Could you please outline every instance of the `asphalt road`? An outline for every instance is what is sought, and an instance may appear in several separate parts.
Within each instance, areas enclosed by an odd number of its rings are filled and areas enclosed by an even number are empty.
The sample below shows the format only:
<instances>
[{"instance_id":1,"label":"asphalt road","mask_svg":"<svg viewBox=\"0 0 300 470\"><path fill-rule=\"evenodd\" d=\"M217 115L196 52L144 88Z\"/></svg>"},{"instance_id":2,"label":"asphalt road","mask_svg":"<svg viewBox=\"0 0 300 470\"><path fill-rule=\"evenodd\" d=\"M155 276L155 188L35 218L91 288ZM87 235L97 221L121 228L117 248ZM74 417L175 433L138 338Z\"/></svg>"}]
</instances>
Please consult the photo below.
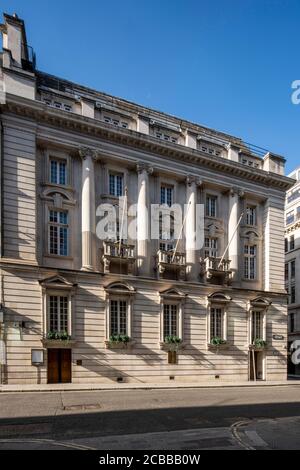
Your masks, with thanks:
<instances>
[{"instance_id":1,"label":"asphalt road","mask_svg":"<svg viewBox=\"0 0 300 470\"><path fill-rule=\"evenodd\" d=\"M209 449L300 449L300 386L250 388L145 390L32 393L0 393L0 449L107 449L172 449L176 450Z\"/></svg>"}]
</instances>

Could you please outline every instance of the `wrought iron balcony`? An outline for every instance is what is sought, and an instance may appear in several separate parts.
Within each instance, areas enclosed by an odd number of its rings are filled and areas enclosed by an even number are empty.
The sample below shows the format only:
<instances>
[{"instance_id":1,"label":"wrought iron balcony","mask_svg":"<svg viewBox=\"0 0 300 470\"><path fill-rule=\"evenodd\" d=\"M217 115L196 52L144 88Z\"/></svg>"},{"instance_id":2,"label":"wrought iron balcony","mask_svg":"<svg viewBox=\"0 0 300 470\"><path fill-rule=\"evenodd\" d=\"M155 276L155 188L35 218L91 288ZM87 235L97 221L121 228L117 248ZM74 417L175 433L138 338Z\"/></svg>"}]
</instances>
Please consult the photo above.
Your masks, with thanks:
<instances>
[{"instance_id":1,"label":"wrought iron balcony","mask_svg":"<svg viewBox=\"0 0 300 470\"><path fill-rule=\"evenodd\" d=\"M157 253L157 266L158 276L160 277L164 274L166 270L178 272L180 278L184 278L186 270L186 258L185 253L177 252L175 254L173 250L164 250L160 249Z\"/></svg>"},{"instance_id":2,"label":"wrought iron balcony","mask_svg":"<svg viewBox=\"0 0 300 470\"><path fill-rule=\"evenodd\" d=\"M104 266L104 272L109 273L110 271L110 266L111 262L117 261L119 263L123 264L127 264L128 268L128 271L130 271L135 260L135 246L127 243L116 241L103 241L103 254L102 258Z\"/></svg>"},{"instance_id":3,"label":"wrought iron balcony","mask_svg":"<svg viewBox=\"0 0 300 470\"><path fill-rule=\"evenodd\" d=\"M201 270L201 274L208 280L213 279L211 278L217 277L223 282L229 282L231 278L232 272L230 269L230 265L231 261L226 259L221 260L221 257L213 257L208 257L200 259Z\"/></svg>"}]
</instances>

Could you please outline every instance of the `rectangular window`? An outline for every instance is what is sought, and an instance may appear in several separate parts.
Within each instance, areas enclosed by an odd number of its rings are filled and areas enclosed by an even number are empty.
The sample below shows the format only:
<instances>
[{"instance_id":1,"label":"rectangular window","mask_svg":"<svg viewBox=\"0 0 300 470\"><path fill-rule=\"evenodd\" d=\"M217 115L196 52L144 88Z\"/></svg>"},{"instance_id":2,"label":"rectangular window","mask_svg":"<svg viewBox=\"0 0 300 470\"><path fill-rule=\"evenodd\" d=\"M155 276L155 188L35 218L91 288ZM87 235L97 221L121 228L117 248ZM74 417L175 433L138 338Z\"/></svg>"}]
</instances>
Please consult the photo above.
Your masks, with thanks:
<instances>
[{"instance_id":1,"label":"rectangular window","mask_svg":"<svg viewBox=\"0 0 300 470\"><path fill-rule=\"evenodd\" d=\"M256 225L256 207L251 206L247 206L246 211L246 224L249 225L253 226Z\"/></svg>"},{"instance_id":2,"label":"rectangular window","mask_svg":"<svg viewBox=\"0 0 300 470\"><path fill-rule=\"evenodd\" d=\"M163 307L163 324L164 340L166 336L172 335L177 336L178 334L178 306L175 304L164 304Z\"/></svg>"},{"instance_id":3,"label":"rectangular window","mask_svg":"<svg viewBox=\"0 0 300 470\"><path fill-rule=\"evenodd\" d=\"M211 217L216 217L217 215L217 197L215 196L207 196L206 199L206 216Z\"/></svg>"},{"instance_id":4,"label":"rectangular window","mask_svg":"<svg viewBox=\"0 0 300 470\"><path fill-rule=\"evenodd\" d=\"M68 309L68 296L63 296L49 295L49 331L58 332L62 332L64 331L68 333L68 318L69 314Z\"/></svg>"},{"instance_id":5,"label":"rectangular window","mask_svg":"<svg viewBox=\"0 0 300 470\"><path fill-rule=\"evenodd\" d=\"M287 282L289 279L289 267L288 263L285 263L285 281Z\"/></svg>"},{"instance_id":6,"label":"rectangular window","mask_svg":"<svg viewBox=\"0 0 300 470\"><path fill-rule=\"evenodd\" d=\"M68 256L68 232L69 228L68 223L68 212L64 211L50 210L49 213L49 253L62 256Z\"/></svg>"},{"instance_id":7,"label":"rectangular window","mask_svg":"<svg viewBox=\"0 0 300 470\"><path fill-rule=\"evenodd\" d=\"M256 245L245 245L244 248L244 278L247 279L251 280L256 279Z\"/></svg>"},{"instance_id":8,"label":"rectangular window","mask_svg":"<svg viewBox=\"0 0 300 470\"><path fill-rule=\"evenodd\" d=\"M291 279L294 279L295 277L295 260L291 260L289 264L290 264L290 275Z\"/></svg>"},{"instance_id":9,"label":"rectangular window","mask_svg":"<svg viewBox=\"0 0 300 470\"><path fill-rule=\"evenodd\" d=\"M109 176L109 194L113 196L119 197L123 195L123 181L124 179L123 174L114 173L110 173Z\"/></svg>"},{"instance_id":10,"label":"rectangular window","mask_svg":"<svg viewBox=\"0 0 300 470\"><path fill-rule=\"evenodd\" d=\"M294 222L294 213L293 211L289 211L291 212L287 213L286 220L286 225L288 225Z\"/></svg>"},{"instance_id":11,"label":"rectangular window","mask_svg":"<svg viewBox=\"0 0 300 470\"><path fill-rule=\"evenodd\" d=\"M223 313L222 308L217 308L211 307L210 310L210 339L217 337L222 338L223 334L222 321L223 323Z\"/></svg>"},{"instance_id":12,"label":"rectangular window","mask_svg":"<svg viewBox=\"0 0 300 470\"><path fill-rule=\"evenodd\" d=\"M295 285L292 285L290 288L290 303L293 303L291 304L295 303Z\"/></svg>"},{"instance_id":13,"label":"rectangular window","mask_svg":"<svg viewBox=\"0 0 300 470\"><path fill-rule=\"evenodd\" d=\"M288 252L288 240L289 239L285 238L284 243L284 248L285 252Z\"/></svg>"},{"instance_id":14,"label":"rectangular window","mask_svg":"<svg viewBox=\"0 0 300 470\"><path fill-rule=\"evenodd\" d=\"M205 237L205 255L204 253L205 258L210 257L217 257L218 255L218 239L216 238Z\"/></svg>"},{"instance_id":15,"label":"rectangular window","mask_svg":"<svg viewBox=\"0 0 300 470\"><path fill-rule=\"evenodd\" d=\"M54 184L66 185L67 181L67 165L66 161L60 160L51 159L50 162L50 182Z\"/></svg>"},{"instance_id":16,"label":"rectangular window","mask_svg":"<svg viewBox=\"0 0 300 470\"><path fill-rule=\"evenodd\" d=\"M110 300L110 335L114 335L118 334L127 335L127 300Z\"/></svg>"},{"instance_id":17,"label":"rectangular window","mask_svg":"<svg viewBox=\"0 0 300 470\"><path fill-rule=\"evenodd\" d=\"M262 324L262 318L263 320L262 313L259 311L252 311L251 314L251 344L253 344L254 343L256 339L261 339L263 338L262 329L263 331Z\"/></svg>"},{"instance_id":18,"label":"rectangular window","mask_svg":"<svg viewBox=\"0 0 300 470\"><path fill-rule=\"evenodd\" d=\"M173 187L171 186L163 185L161 186L160 197L160 204L166 204L170 207L172 206L173 202Z\"/></svg>"},{"instance_id":19,"label":"rectangular window","mask_svg":"<svg viewBox=\"0 0 300 470\"><path fill-rule=\"evenodd\" d=\"M289 315L289 319L290 333L296 332L295 331L295 315L296 314L292 313Z\"/></svg>"},{"instance_id":20,"label":"rectangular window","mask_svg":"<svg viewBox=\"0 0 300 470\"><path fill-rule=\"evenodd\" d=\"M292 250L295 248L295 244L294 235L292 235L290 236L289 245L289 249Z\"/></svg>"}]
</instances>

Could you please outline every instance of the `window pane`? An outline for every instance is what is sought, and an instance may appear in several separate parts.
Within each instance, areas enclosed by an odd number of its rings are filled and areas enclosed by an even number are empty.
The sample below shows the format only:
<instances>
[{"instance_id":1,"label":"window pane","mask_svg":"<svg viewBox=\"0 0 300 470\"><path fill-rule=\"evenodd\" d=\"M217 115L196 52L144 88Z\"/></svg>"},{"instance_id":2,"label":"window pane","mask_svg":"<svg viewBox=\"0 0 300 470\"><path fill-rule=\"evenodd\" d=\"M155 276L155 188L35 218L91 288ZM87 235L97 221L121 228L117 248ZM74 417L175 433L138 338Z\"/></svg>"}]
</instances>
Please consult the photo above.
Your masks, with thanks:
<instances>
[{"instance_id":1,"label":"window pane","mask_svg":"<svg viewBox=\"0 0 300 470\"><path fill-rule=\"evenodd\" d=\"M59 184L65 185L66 183L66 163L64 162L60 162L59 165Z\"/></svg>"},{"instance_id":2,"label":"window pane","mask_svg":"<svg viewBox=\"0 0 300 470\"><path fill-rule=\"evenodd\" d=\"M110 174L109 177L109 191L110 195L115 195L115 179L114 175Z\"/></svg>"},{"instance_id":3,"label":"window pane","mask_svg":"<svg viewBox=\"0 0 300 470\"><path fill-rule=\"evenodd\" d=\"M58 297L56 296L50 296L49 301L49 327L50 331L58 331Z\"/></svg>"},{"instance_id":4,"label":"window pane","mask_svg":"<svg viewBox=\"0 0 300 470\"><path fill-rule=\"evenodd\" d=\"M60 255L65 256L67 256L68 252L68 229L65 227L60 227Z\"/></svg>"},{"instance_id":5,"label":"window pane","mask_svg":"<svg viewBox=\"0 0 300 470\"><path fill-rule=\"evenodd\" d=\"M58 227L56 226L50 226L49 229L50 230L49 235L50 236L49 245L50 254L58 254Z\"/></svg>"},{"instance_id":6,"label":"window pane","mask_svg":"<svg viewBox=\"0 0 300 470\"><path fill-rule=\"evenodd\" d=\"M65 297L60 297L60 331L64 331L68 332L68 297L63 296Z\"/></svg>"},{"instance_id":7,"label":"window pane","mask_svg":"<svg viewBox=\"0 0 300 470\"><path fill-rule=\"evenodd\" d=\"M119 301L119 314L120 318L119 323L119 333L125 335L127 332L127 302L125 301Z\"/></svg>"},{"instance_id":8,"label":"window pane","mask_svg":"<svg viewBox=\"0 0 300 470\"><path fill-rule=\"evenodd\" d=\"M111 300L110 303L110 335L118 334L118 302L115 300Z\"/></svg>"},{"instance_id":9,"label":"window pane","mask_svg":"<svg viewBox=\"0 0 300 470\"><path fill-rule=\"evenodd\" d=\"M51 183L56 184L57 184L57 162L52 160L51 159L50 166L51 164L50 179Z\"/></svg>"}]
</instances>

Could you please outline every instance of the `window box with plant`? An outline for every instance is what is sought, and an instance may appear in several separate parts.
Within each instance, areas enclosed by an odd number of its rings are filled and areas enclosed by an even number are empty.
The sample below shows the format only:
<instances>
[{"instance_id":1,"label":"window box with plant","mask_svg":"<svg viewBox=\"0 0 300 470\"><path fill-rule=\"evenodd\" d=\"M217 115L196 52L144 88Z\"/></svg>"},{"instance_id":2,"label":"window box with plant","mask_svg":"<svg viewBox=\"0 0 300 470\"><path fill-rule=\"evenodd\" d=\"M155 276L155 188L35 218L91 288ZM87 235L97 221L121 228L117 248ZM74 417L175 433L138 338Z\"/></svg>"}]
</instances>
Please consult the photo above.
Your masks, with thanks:
<instances>
[{"instance_id":1,"label":"window box with plant","mask_svg":"<svg viewBox=\"0 0 300 470\"><path fill-rule=\"evenodd\" d=\"M182 340L179 336L175 335L167 335L166 337L165 335L164 341L160 343L160 348L167 351L177 351L184 348L184 344Z\"/></svg>"},{"instance_id":2,"label":"window box with plant","mask_svg":"<svg viewBox=\"0 0 300 470\"><path fill-rule=\"evenodd\" d=\"M252 350L263 350L267 348L267 342L264 340L260 338L256 338L253 342L253 343L249 345L249 349Z\"/></svg>"},{"instance_id":3,"label":"window box with plant","mask_svg":"<svg viewBox=\"0 0 300 470\"><path fill-rule=\"evenodd\" d=\"M105 347L109 349L127 349L133 346L134 342L128 335L124 334L112 334L107 341L106 339L105 342Z\"/></svg>"},{"instance_id":4,"label":"window box with plant","mask_svg":"<svg viewBox=\"0 0 300 470\"><path fill-rule=\"evenodd\" d=\"M209 343L208 344L208 348L213 350L224 349L228 348L228 345L227 340L217 336L215 336L211 338Z\"/></svg>"},{"instance_id":5,"label":"window box with plant","mask_svg":"<svg viewBox=\"0 0 300 470\"><path fill-rule=\"evenodd\" d=\"M44 346L50 348L48 347L62 348L74 346L75 342L68 333L66 330L60 331L50 330L43 339L42 341Z\"/></svg>"}]
</instances>

